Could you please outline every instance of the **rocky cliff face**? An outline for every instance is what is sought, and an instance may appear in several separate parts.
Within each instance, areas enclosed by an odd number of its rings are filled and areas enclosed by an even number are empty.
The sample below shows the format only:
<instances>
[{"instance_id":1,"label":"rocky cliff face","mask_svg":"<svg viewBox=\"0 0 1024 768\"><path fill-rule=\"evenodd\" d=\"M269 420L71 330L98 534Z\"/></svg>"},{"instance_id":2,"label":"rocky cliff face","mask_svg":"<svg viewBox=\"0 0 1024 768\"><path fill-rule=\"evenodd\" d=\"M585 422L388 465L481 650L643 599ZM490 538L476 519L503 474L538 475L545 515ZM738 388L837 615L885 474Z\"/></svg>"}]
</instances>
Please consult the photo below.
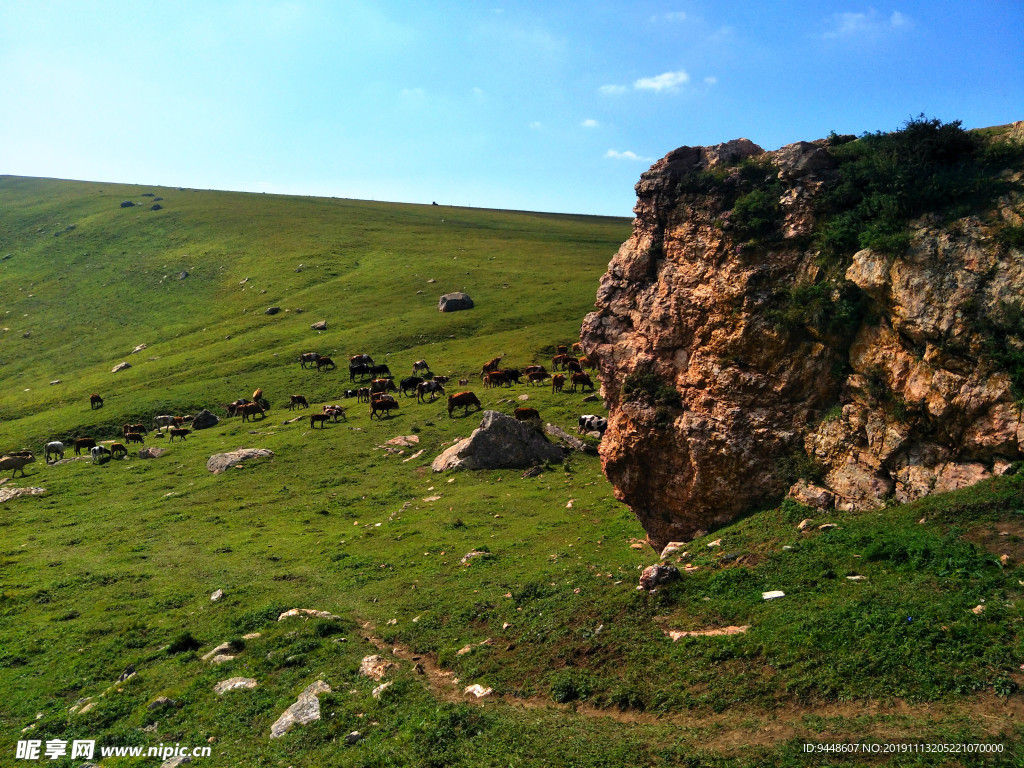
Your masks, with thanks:
<instances>
[{"instance_id":1,"label":"rocky cliff face","mask_svg":"<svg viewBox=\"0 0 1024 768\"><path fill-rule=\"evenodd\" d=\"M998 229L1023 224L1024 195L1006 192L988 214L943 222L933 216L913 220L909 246L897 256L863 249L839 265L823 266L815 237L822 195L837 184L837 165L827 141L800 142L769 153L743 139L712 147L681 147L654 164L638 182L633 234L612 260L580 335L586 352L597 359L610 418L600 455L617 496L636 512L655 548L692 535L782 495L800 475L830 489L840 510L867 509L966 485L1005 471L1021 454L1024 430L1005 358L1020 339L999 329L1020 329L1024 261L1019 247L994 237ZM758 220L758 202L767 194L773 222Z\"/></svg>"}]
</instances>

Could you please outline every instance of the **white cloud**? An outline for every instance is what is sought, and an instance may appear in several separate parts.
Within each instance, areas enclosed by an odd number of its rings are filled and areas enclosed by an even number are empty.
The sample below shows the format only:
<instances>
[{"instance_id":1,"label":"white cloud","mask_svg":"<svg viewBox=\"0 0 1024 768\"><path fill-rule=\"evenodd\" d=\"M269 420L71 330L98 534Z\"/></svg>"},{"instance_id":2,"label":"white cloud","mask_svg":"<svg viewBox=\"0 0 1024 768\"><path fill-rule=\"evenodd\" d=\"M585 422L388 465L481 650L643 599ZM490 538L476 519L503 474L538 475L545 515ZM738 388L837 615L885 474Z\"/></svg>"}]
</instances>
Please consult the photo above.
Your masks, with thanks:
<instances>
[{"instance_id":1,"label":"white cloud","mask_svg":"<svg viewBox=\"0 0 1024 768\"><path fill-rule=\"evenodd\" d=\"M670 22L680 22L684 21L687 17L686 13L680 11L678 12L671 12L664 15L663 19Z\"/></svg>"},{"instance_id":2,"label":"white cloud","mask_svg":"<svg viewBox=\"0 0 1024 768\"><path fill-rule=\"evenodd\" d=\"M532 129L539 129L543 127L541 122L537 121L529 123L529 127Z\"/></svg>"},{"instance_id":3,"label":"white cloud","mask_svg":"<svg viewBox=\"0 0 1024 768\"><path fill-rule=\"evenodd\" d=\"M646 162L652 162L652 159L640 156L629 150L621 152L613 149L609 149L604 156L606 158L622 160Z\"/></svg>"},{"instance_id":4,"label":"white cloud","mask_svg":"<svg viewBox=\"0 0 1024 768\"><path fill-rule=\"evenodd\" d=\"M598 89L601 94L608 95L618 95L624 93L628 90L626 86L620 85L604 85Z\"/></svg>"},{"instance_id":5,"label":"white cloud","mask_svg":"<svg viewBox=\"0 0 1024 768\"><path fill-rule=\"evenodd\" d=\"M709 76L704 78L704 84L711 86L715 85L718 81L717 77L713 76Z\"/></svg>"},{"instance_id":6,"label":"white cloud","mask_svg":"<svg viewBox=\"0 0 1024 768\"><path fill-rule=\"evenodd\" d=\"M689 75L684 71L680 70L678 71L668 72L652 77L638 79L634 83L634 88L641 90L652 90L657 92L677 90L678 86L689 82Z\"/></svg>"},{"instance_id":7,"label":"white cloud","mask_svg":"<svg viewBox=\"0 0 1024 768\"><path fill-rule=\"evenodd\" d=\"M581 122L581 126L587 128L595 128L599 126L598 121L593 119L588 118Z\"/></svg>"},{"instance_id":8,"label":"white cloud","mask_svg":"<svg viewBox=\"0 0 1024 768\"><path fill-rule=\"evenodd\" d=\"M887 19L880 16L873 8L868 13L847 12L834 14L828 17L826 23L828 28L819 36L823 39L831 39L848 38L860 36L876 36L894 30L911 26L911 21L909 17L895 10Z\"/></svg>"},{"instance_id":9,"label":"white cloud","mask_svg":"<svg viewBox=\"0 0 1024 768\"><path fill-rule=\"evenodd\" d=\"M415 87L417 88L408 88L400 90L400 97L408 99L421 99L426 96L424 88Z\"/></svg>"}]
</instances>

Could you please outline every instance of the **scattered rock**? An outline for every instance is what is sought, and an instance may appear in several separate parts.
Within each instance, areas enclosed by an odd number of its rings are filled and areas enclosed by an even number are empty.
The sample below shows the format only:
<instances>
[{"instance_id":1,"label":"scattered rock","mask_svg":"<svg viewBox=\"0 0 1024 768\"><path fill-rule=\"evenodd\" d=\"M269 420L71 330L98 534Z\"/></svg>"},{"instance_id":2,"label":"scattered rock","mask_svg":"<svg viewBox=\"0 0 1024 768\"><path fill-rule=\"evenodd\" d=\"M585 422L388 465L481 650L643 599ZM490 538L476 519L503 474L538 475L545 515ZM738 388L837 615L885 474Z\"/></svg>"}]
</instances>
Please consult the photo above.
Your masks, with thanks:
<instances>
[{"instance_id":1,"label":"scattered rock","mask_svg":"<svg viewBox=\"0 0 1024 768\"><path fill-rule=\"evenodd\" d=\"M574 451L593 455L597 455L597 448L576 436L566 432L556 425L550 424L546 424L544 430L550 436L565 450L570 451Z\"/></svg>"},{"instance_id":2,"label":"scattered rock","mask_svg":"<svg viewBox=\"0 0 1024 768\"><path fill-rule=\"evenodd\" d=\"M189 272L185 271L181 271L178 276L179 281L180 280L184 280L189 276Z\"/></svg>"},{"instance_id":3,"label":"scattered rock","mask_svg":"<svg viewBox=\"0 0 1024 768\"><path fill-rule=\"evenodd\" d=\"M661 552L660 559L665 559L672 554L686 546L686 542L673 541L668 543Z\"/></svg>"},{"instance_id":4,"label":"scattered rock","mask_svg":"<svg viewBox=\"0 0 1024 768\"><path fill-rule=\"evenodd\" d=\"M193 417L192 425L193 429L206 429L215 426L219 423L219 417L218 417L207 409L203 409Z\"/></svg>"},{"instance_id":5,"label":"scattered rock","mask_svg":"<svg viewBox=\"0 0 1024 768\"><path fill-rule=\"evenodd\" d=\"M518 396L517 400L522 401L524 402L529 400L530 396L528 394L525 394Z\"/></svg>"},{"instance_id":6,"label":"scattered rock","mask_svg":"<svg viewBox=\"0 0 1024 768\"><path fill-rule=\"evenodd\" d=\"M233 677L220 682L214 686L214 690L217 695L223 695L228 692L233 690L250 689L257 687L258 683L256 679L243 677Z\"/></svg>"},{"instance_id":7,"label":"scattered rock","mask_svg":"<svg viewBox=\"0 0 1024 768\"><path fill-rule=\"evenodd\" d=\"M602 398L596 393L588 395L582 399L582 402L596 402Z\"/></svg>"},{"instance_id":8,"label":"scattered rock","mask_svg":"<svg viewBox=\"0 0 1024 768\"><path fill-rule=\"evenodd\" d=\"M479 684L474 684L466 687L464 690L464 695L472 695L479 699L490 695L493 693L493 689L489 687L484 687Z\"/></svg>"},{"instance_id":9,"label":"scattered rock","mask_svg":"<svg viewBox=\"0 0 1024 768\"><path fill-rule=\"evenodd\" d=\"M374 699L379 699L382 694L386 689L392 685L394 681L389 681L377 686L372 690L371 694Z\"/></svg>"},{"instance_id":10,"label":"scattered rock","mask_svg":"<svg viewBox=\"0 0 1024 768\"><path fill-rule=\"evenodd\" d=\"M62 383L62 381L58 379L49 382L50 386L55 385Z\"/></svg>"},{"instance_id":11,"label":"scattered rock","mask_svg":"<svg viewBox=\"0 0 1024 768\"><path fill-rule=\"evenodd\" d=\"M231 452L220 454L215 454L208 459L206 466L207 470L215 474L220 474L228 469L236 466L239 462L249 460L260 458L269 458L274 456L273 450L265 449L258 449L242 448Z\"/></svg>"},{"instance_id":12,"label":"scattered rock","mask_svg":"<svg viewBox=\"0 0 1024 768\"><path fill-rule=\"evenodd\" d=\"M985 611L986 605L980 604L971 609L974 615L979 615Z\"/></svg>"},{"instance_id":13,"label":"scattered rock","mask_svg":"<svg viewBox=\"0 0 1024 768\"><path fill-rule=\"evenodd\" d=\"M146 349L147 345L145 343L138 345L128 354L134 354Z\"/></svg>"},{"instance_id":14,"label":"scattered rock","mask_svg":"<svg viewBox=\"0 0 1024 768\"><path fill-rule=\"evenodd\" d=\"M157 458L166 453L166 449L158 447L145 447L140 449L138 454L140 458L147 459Z\"/></svg>"},{"instance_id":15,"label":"scattered rock","mask_svg":"<svg viewBox=\"0 0 1024 768\"><path fill-rule=\"evenodd\" d=\"M475 306L469 295L461 292L456 292L442 295L439 300L438 308L440 312L448 312L471 309Z\"/></svg>"},{"instance_id":16,"label":"scattered rock","mask_svg":"<svg viewBox=\"0 0 1024 768\"><path fill-rule=\"evenodd\" d=\"M265 315L274 315L278 314L281 310L281 308L276 306L272 306L267 308L264 312Z\"/></svg>"},{"instance_id":17,"label":"scattered rock","mask_svg":"<svg viewBox=\"0 0 1024 768\"><path fill-rule=\"evenodd\" d=\"M797 527L799 531L803 531L807 529L813 522L813 520L809 518L801 520Z\"/></svg>"},{"instance_id":18,"label":"scattered rock","mask_svg":"<svg viewBox=\"0 0 1024 768\"><path fill-rule=\"evenodd\" d=\"M159 768L178 768L183 765L188 764L193 762L192 757L188 755L184 755L171 758L163 762Z\"/></svg>"},{"instance_id":19,"label":"scattered rock","mask_svg":"<svg viewBox=\"0 0 1024 768\"><path fill-rule=\"evenodd\" d=\"M831 491L810 483L806 479L802 479L790 487L788 497L803 505L816 508L820 510L826 510L834 506L835 496Z\"/></svg>"},{"instance_id":20,"label":"scattered rock","mask_svg":"<svg viewBox=\"0 0 1024 768\"><path fill-rule=\"evenodd\" d=\"M689 631L669 630L666 633L674 642L686 637L726 636L745 633L750 628L750 624L740 626L732 626Z\"/></svg>"},{"instance_id":21,"label":"scattered rock","mask_svg":"<svg viewBox=\"0 0 1024 768\"><path fill-rule=\"evenodd\" d=\"M318 694L331 692L330 686L323 681L318 680L306 688L299 696L296 702L287 709L271 727L271 738L279 738L296 725L303 725L320 720L320 706Z\"/></svg>"},{"instance_id":22,"label":"scattered rock","mask_svg":"<svg viewBox=\"0 0 1024 768\"><path fill-rule=\"evenodd\" d=\"M8 488L0 489L0 503L2 503L21 496L34 496L46 494L46 489L34 487L25 487L23 488Z\"/></svg>"},{"instance_id":23,"label":"scattered rock","mask_svg":"<svg viewBox=\"0 0 1024 768\"><path fill-rule=\"evenodd\" d=\"M150 208L151 211L157 211L162 210L163 206L158 203L154 203Z\"/></svg>"},{"instance_id":24,"label":"scattered rock","mask_svg":"<svg viewBox=\"0 0 1024 768\"><path fill-rule=\"evenodd\" d=\"M323 320L315 323L310 326L312 330L321 331L327 330L327 320Z\"/></svg>"},{"instance_id":25,"label":"scattered rock","mask_svg":"<svg viewBox=\"0 0 1024 768\"><path fill-rule=\"evenodd\" d=\"M224 593L222 589L218 589L211 594L210 599L213 603L219 601L224 597Z\"/></svg>"},{"instance_id":26,"label":"scattered rock","mask_svg":"<svg viewBox=\"0 0 1024 768\"><path fill-rule=\"evenodd\" d=\"M203 661L208 661L214 664L220 664L232 660L236 657L233 653L224 653L227 651L233 651L234 647L230 641L221 644L205 654L201 657Z\"/></svg>"},{"instance_id":27,"label":"scattered rock","mask_svg":"<svg viewBox=\"0 0 1024 768\"><path fill-rule=\"evenodd\" d=\"M538 476L542 474L544 470L542 466L537 465L526 470L522 475L524 479Z\"/></svg>"},{"instance_id":28,"label":"scattered rock","mask_svg":"<svg viewBox=\"0 0 1024 768\"><path fill-rule=\"evenodd\" d=\"M1011 561L1011 557L1007 554L1002 554L1000 557L1000 562L1003 567L1007 566Z\"/></svg>"},{"instance_id":29,"label":"scattered rock","mask_svg":"<svg viewBox=\"0 0 1024 768\"><path fill-rule=\"evenodd\" d=\"M386 442L387 445L397 445L405 447L412 447L419 443L419 437L416 435L409 435L407 436L398 436L387 441Z\"/></svg>"},{"instance_id":30,"label":"scattered rock","mask_svg":"<svg viewBox=\"0 0 1024 768\"><path fill-rule=\"evenodd\" d=\"M473 550L462 557L460 563L463 565L469 565L474 558L487 558L491 557L491 553L478 550Z\"/></svg>"},{"instance_id":31,"label":"scattered rock","mask_svg":"<svg viewBox=\"0 0 1024 768\"><path fill-rule=\"evenodd\" d=\"M762 596L764 600L770 600L780 598L785 596L784 592L780 590L776 590L772 591L768 591L762 592Z\"/></svg>"},{"instance_id":32,"label":"scattered rock","mask_svg":"<svg viewBox=\"0 0 1024 768\"><path fill-rule=\"evenodd\" d=\"M337 620L339 617L329 612L312 609L300 608L293 608L279 615L278 621L299 616L306 618L310 617Z\"/></svg>"},{"instance_id":33,"label":"scattered rock","mask_svg":"<svg viewBox=\"0 0 1024 768\"><path fill-rule=\"evenodd\" d=\"M379 681L383 679L390 669L397 665L376 654L363 657L359 670L359 674Z\"/></svg>"},{"instance_id":34,"label":"scattered rock","mask_svg":"<svg viewBox=\"0 0 1024 768\"><path fill-rule=\"evenodd\" d=\"M827 523L819 526L818 527L819 530L826 531L838 528L839 526L833 523Z\"/></svg>"},{"instance_id":35,"label":"scattered rock","mask_svg":"<svg viewBox=\"0 0 1024 768\"><path fill-rule=\"evenodd\" d=\"M707 547L710 548L720 547L721 545L721 539L717 539L707 544Z\"/></svg>"},{"instance_id":36,"label":"scattered rock","mask_svg":"<svg viewBox=\"0 0 1024 768\"><path fill-rule=\"evenodd\" d=\"M862 581L867 579L867 577L863 575L851 575L846 577L847 580L854 581Z\"/></svg>"},{"instance_id":37,"label":"scattered rock","mask_svg":"<svg viewBox=\"0 0 1024 768\"><path fill-rule=\"evenodd\" d=\"M675 566L662 564L650 565L642 571L639 582L639 589L652 590L659 586L679 580L681 577L679 571Z\"/></svg>"},{"instance_id":38,"label":"scattered rock","mask_svg":"<svg viewBox=\"0 0 1024 768\"><path fill-rule=\"evenodd\" d=\"M123 208L128 208L133 207L136 205L133 201L127 200L120 202L120 207Z\"/></svg>"},{"instance_id":39,"label":"scattered rock","mask_svg":"<svg viewBox=\"0 0 1024 768\"><path fill-rule=\"evenodd\" d=\"M450 447L435 458L432 464L433 471L438 472L455 469L486 469L523 468L548 462L561 463L563 456L562 449L548 441L544 435L534 427L495 411L485 411L480 426L467 438Z\"/></svg>"},{"instance_id":40,"label":"scattered rock","mask_svg":"<svg viewBox=\"0 0 1024 768\"><path fill-rule=\"evenodd\" d=\"M470 652L477 647L488 646L493 645L493 641L490 637L480 642L473 644L466 645L457 652L457 655L464 655Z\"/></svg>"},{"instance_id":41,"label":"scattered rock","mask_svg":"<svg viewBox=\"0 0 1024 768\"><path fill-rule=\"evenodd\" d=\"M168 708L176 708L180 706L179 702L170 698L164 696L160 696L147 705L147 711L154 712Z\"/></svg>"},{"instance_id":42,"label":"scattered rock","mask_svg":"<svg viewBox=\"0 0 1024 768\"><path fill-rule=\"evenodd\" d=\"M115 366L111 371L113 373L128 369L132 367L130 363L126 362L122 362Z\"/></svg>"},{"instance_id":43,"label":"scattered rock","mask_svg":"<svg viewBox=\"0 0 1024 768\"><path fill-rule=\"evenodd\" d=\"M345 740L347 745L354 745L360 741L365 737L358 731L353 731L346 735Z\"/></svg>"}]
</instances>

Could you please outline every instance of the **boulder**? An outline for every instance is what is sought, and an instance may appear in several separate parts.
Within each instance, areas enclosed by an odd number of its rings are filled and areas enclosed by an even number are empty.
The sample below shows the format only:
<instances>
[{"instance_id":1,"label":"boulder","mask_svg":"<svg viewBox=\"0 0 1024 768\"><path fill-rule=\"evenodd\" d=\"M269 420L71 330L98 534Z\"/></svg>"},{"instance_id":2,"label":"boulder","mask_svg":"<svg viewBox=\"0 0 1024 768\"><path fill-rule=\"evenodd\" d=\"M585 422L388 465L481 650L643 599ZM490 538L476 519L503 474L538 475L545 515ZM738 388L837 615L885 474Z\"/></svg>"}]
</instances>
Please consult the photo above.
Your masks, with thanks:
<instances>
[{"instance_id":1,"label":"boulder","mask_svg":"<svg viewBox=\"0 0 1024 768\"><path fill-rule=\"evenodd\" d=\"M150 208L151 211L157 211L162 210L163 206L158 203L154 203Z\"/></svg>"},{"instance_id":2,"label":"boulder","mask_svg":"<svg viewBox=\"0 0 1024 768\"><path fill-rule=\"evenodd\" d=\"M157 458L166 453L166 449L155 447L147 447L140 449L138 454L140 458L146 459Z\"/></svg>"},{"instance_id":3,"label":"boulder","mask_svg":"<svg viewBox=\"0 0 1024 768\"><path fill-rule=\"evenodd\" d=\"M266 449L241 448L231 452L213 455L208 460L206 466L207 470L215 474L219 474L243 461L259 458L267 458L275 456L272 450Z\"/></svg>"},{"instance_id":4,"label":"boulder","mask_svg":"<svg viewBox=\"0 0 1024 768\"><path fill-rule=\"evenodd\" d=\"M128 208L133 207L136 205L133 201L127 200L120 202L120 207L123 208Z\"/></svg>"},{"instance_id":5,"label":"boulder","mask_svg":"<svg viewBox=\"0 0 1024 768\"><path fill-rule=\"evenodd\" d=\"M113 373L128 369L132 367L130 363L126 362L122 362L114 367L111 371Z\"/></svg>"},{"instance_id":6,"label":"boulder","mask_svg":"<svg viewBox=\"0 0 1024 768\"><path fill-rule=\"evenodd\" d=\"M223 695L231 690L250 689L255 688L258 684L256 680L252 678L240 677L233 677L217 683L214 687L214 690L217 695Z\"/></svg>"},{"instance_id":7,"label":"boulder","mask_svg":"<svg viewBox=\"0 0 1024 768\"><path fill-rule=\"evenodd\" d=\"M598 453L597 448L576 436L569 434L557 426L552 424L545 424L545 432L557 441L560 446L567 451L575 451L595 455Z\"/></svg>"},{"instance_id":8,"label":"boulder","mask_svg":"<svg viewBox=\"0 0 1024 768\"><path fill-rule=\"evenodd\" d=\"M673 582L681 578L679 571L675 566L660 564L649 566L644 569L641 575L638 588L646 590L652 590L661 585Z\"/></svg>"},{"instance_id":9,"label":"boulder","mask_svg":"<svg viewBox=\"0 0 1024 768\"><path fill-rule=\"evenodd\" d=\"M450 312L474 308L474 303L467 293L456 292L442 295L439 300L438 308L440 312Z\"/></svg>"},{"instance_id":10,"label":"boulder","mask_svg":"<svg viewBox=\"0 0 1024 768\"><path fill-rule=\"evenodd\" d=\"M364 676L380 681L395 664L388 661L379 655L374 654L363 658L361 662L359 673Z\"/></svg>"},{"instance_id":11,"label":"boulder","mask_svg":"<svg viewBox=\"0 0 1024 768\"><path fill-rule=\"evenodd\" d=\"M801 504L823 510L831 508L835 502L835 497L833 493L826 489L808 482L807 480L801 479L789 488L788 497Z\"/></svg>"},{"instance_id":12,"label":"boulder","mask_svg":"<svg viewBox=\"0 0 1024 768\"><path fill-rule=\"evenodd\" d=\"M296 702L287 709L271 727L271 738L279 738L296 725L301 725L320 720L320 706L318 694L331 692L330 686L323 681L318 680L306 688L299 696Z\"/></svg>"},{"instance_id":13,"label":"boulder","mask_svg":"<svg viewBox=\"0 0 1024 768\"><path fill-rule=\"evenodd\" d=\"M327 320L323 320L315 323L311 325L311 330L322 331L327 330Z\"/></svg>"},{"instance_id":14,"label":"boulder","mask_svg":"<svg viewBox=\"0 0 1024 768\"><path fill-rule=\"evenodd\" d=\"M276 315L281 311L280 307L276 306L269 306L264 312L264 314L269 315Z\"/></svg>"},{"instance_id":15,"label":"boulder","mask_svg":"<svg viewBox=\"0 0 1024 768\"><path fill-rule=\"evenodd\" d=\"M552 443L535 427L495 411L485 411L480 426L469 437L458 442L437 456L432 464L433 471L438 472L454 469L499 469L524 468L537 464L562 461L564 453L560 447Z\"/></svg>"},{"instance_id":16,"label":"boulder","mask_svg":"<svg viewBox=\"0 0 1024 768\"><path fill-rule=\"evenodd\" d=\"M195 416L192 423L193 429L204 429L216 426L219 422L219 417L218 417L207 409L203 409Z\"/></svg>"}]
</instances>

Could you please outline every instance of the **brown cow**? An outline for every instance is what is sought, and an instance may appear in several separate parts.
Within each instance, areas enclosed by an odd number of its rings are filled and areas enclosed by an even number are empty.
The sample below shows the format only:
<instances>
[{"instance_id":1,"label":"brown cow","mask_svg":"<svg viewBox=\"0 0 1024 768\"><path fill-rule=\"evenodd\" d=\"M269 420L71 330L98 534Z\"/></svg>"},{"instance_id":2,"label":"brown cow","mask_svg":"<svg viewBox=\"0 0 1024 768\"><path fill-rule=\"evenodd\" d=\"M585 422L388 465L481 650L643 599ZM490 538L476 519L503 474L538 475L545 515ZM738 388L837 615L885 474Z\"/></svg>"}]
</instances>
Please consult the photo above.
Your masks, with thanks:
<instances>
[{"instance_id":1,"label":"brown cow","mask_svg":"<svg viewBox=\"0 0 1024 768\"><path fill-rule=\"evenodd\" d=\"M382 378L380 379L374 379L370 385L370 394L382 392L397 392L398 388L393 379Z\"/></svg>"},{"instance_id":2,"label":"brown cow","mask_svg":"<svg viewBox=\"0 0 1024 768\"><path fill-rule=\"evenodd\" d=\"M448 414L451 419L454 408L459 407L464 407L464 415L468 415L468 410L471 405L475 405L479 411L482 407L480 401L474 393L470 391L465 391L449 395L447 400Z\"/></svg>"},{"instance_id":3,"label":"brown cow","mask_svg":"<svg viewBox=\"0 0 1024 768\"><path fill-rule=\"evenodd\" d=\"M103 399L98 393L93 393L90 397L90 405L91 409L97 409L103 407Z\"/></svg>"},{"instance_id":4,"label":"brown cow","mask_svg":"<svg viewBox=\"0 0 1024 768\"><path fill-rule=\"evenodd\" d=\"M169 434L169 442L172 442L175 437L179 437L181 441L185 441L186 437L191 431L189 428L171 427L168 432Z\"/></svg>"},{"instance_id":5,"label":"brown cow","mask_svg":"<svg viewBox=\"0 0 1024 768\"><path fill-rule=\"evenodd\" d=\"M289 410L292 410L297 407L301 407L310 408L305 396L300 395L290 395L290 401Z\"/></svg>"},{"instance_id":6,"label":"brown cow","mask_svg":"<svg viewBox=\"0 0 1024 768\"><path fill-rule=\"evenodd\" d=\"M543 371L535 371L527 374L527 378L528 382L532 385L535 383L542 383L548 376L547 372L542 370Z\"/></svg>"},{"instance_id":7,"label":"brown cow","mask_svg":"<svg viewBox=\"0 0 1024 768\"><path fill-rule=\"evenodd\" d=\"M527 366L523 369L523 373L528 376L530 373L539 372L547 374L545 367L541 365L531 365Z\"/></svg>"},{"instance_id":8,"label":"brown cow","mask_svg":"<svg viewBox=\"0 0 1024 768\"><path fill-rule=\"evenodd\" d=\"M96 440L93 438L79 438L74 440L74 448L76 456L81 455L81 449L90 449L96 446Z\"/></svg>"},{"instance_id":9,"label":"brown cow","mask_svg":"<svg viewBox=\"0 0 1024 768\"><path fill-rule=\"evenodd\" d=\"M561 374L557 374L552 377L552 393L561 392L563 389L565 381L565 376Z\"/></svg>"},{"instance_id":10,"label":"brown cow","mask_svg":"<svg viewBox=\"0 0 1024 768\"><path fill-rule=\"evenodd\" d=\"M591 380L589 375L581 372L579 373L572 373L571 380L570 392L576 392L577 383L579 384L581 389L589 386L593 392L595 388Z\"/></svg>"},{"instance_id":11,"label":"brown cow","mask_svg":"<svg viewBox=\"0 0 1024 768\"><path fill-rule=\"evenodd\" d=\"M365 402L369 403L371 394L369 387L362 387L356 390L356 394L357 402Z\"/></svg>"},{"instance_id":12,"label":"brown cow","mask_svg":"<svg viewBox=\"0 0 1024 768\"><path fill-rule=\"evenodd\" d=\"M333 360L329 357L320 357L316 362L316 366L318 371L328 368L334 369L337 367Z\"/></svg>"},{"instance_id":13,"label":"brown cow","mask_svg":"<svg viewBox=\"0 0 1024 768\"><path fill-rule=\"evenodd\" d=\"M499 369L500 363L503 356L499 356L487 362L482 366L481 373L482 378L488 373Z\"/></svg>"},{"instance_id":14,"label":"brown cow","mask_svg":"<svg viewBox=\"0 0 1024 768\"><path fill-rule=\"evenodd\" d=\"M450 380L450 376L438 375L432 378L431 380L436 382L442 385L447 384Z\"/></svg>"},{"instance_id":15,"label":"brown cow","mask_svg":"<svg viewBox=\"0 0 1024 768\"><path fill-rule=\"evenodd\" d=\"M30 451L22 451L5 455L0 458L0 470L12 469L12 480L19 468L22 472L23 478L25 475L24 466L29 463L33 463L35 460L34 454Z\"/></svg>"},{"instance_id":16,"label":"brown cow","mask_svg":"<svg viewBox=\"0 0 1024 768\"><path fill-rule=\"evenodd\" d=\"M568 353L568 347L565 345L556 345L556 355L564 355Z\"/></svg>"},{"instance_id":17,"label":"brown cow","mask_svg":"<svg viewBox=\"0 0 1024 768\"><path fill-rule=\"evenodd\" d=\"M254 417L257 413L261 415L261 417L265 417L265 409L257 403L248 403L238 407L235 412L240 414L243 422L251 420L249 417Z\"/></svg>"},{"instance_id":18,"label":"brown cow","mask_svg":"<svg viewBox=\"0 0 1024 768\"><path fill-rule=\"evenodd\" d=\"M503 371L491 371L484 375L484 388L493 388L505 384L509 384L509 382Z\"/></svg>"},{"instance_id":19,"label":"brown cow","mask_svg":"<svg viewBox=\"0 0 1024 768\"><path fill-rule=\"evenodd\" d=\"M127 447L123 444L119 442L113 442L110 446L111 457L115 459L119 453L124 457L127 457L128 451Z\"/></svg>"},{"instance_id":20,"label":"brown cow","mask_svg":"<svg viewBox=\"0 0 1024 768\"><path fill-rule=\"evenodd\" d=\"M570 371L576 373L582 373L582 364L575 358L567 355L564 365L564 370Z\"/></svg>"},{"instance_id":21,"label":"brown cow","mask_svg":"<svg viewBox=\"0 0 1024 768\"><path fill-rule=\"evenodd\" d=\"M520 408L516 408L514 412L514 417L516 420L523 421L534 419L540 420L539 413L537 409L529 407L522 407Z\"/></svg>"},{"instance_id":22,"label":"brown cow","mask_svg":"<svg viewBox=\"0 0 1024 768\"><path fill-rule=\"evenodd\" d=\"M566 354L558 354L552 358L552 362L553 370L559 370L564 368L566 361L573 358Z\"/></svg>"},{"instance_id":23,"label":"brown cow","mask_svg":"<svg viewBox=\"0 0 1024 768\"><path fill-rule=\"evenodd\" d=\"M375 400L371 403L370 418L379 412L387 413L395 409L399 409L399 403L390 396L384 396L379 399ZM379 420L384 417L378 415Z\"/></svg>"},{"instance_id":24,"label":"brown cow","mask_svg":"<svg viewBox=\"0 0 1024 768\"><path fill-rule=\"evenodd\" d=\"M331 417L333 422L337 423L339 417L347 421L347 414L346 416L347 407L335 405L326 405L322 408L324 414Z\"/></svg>"},{"instance_id":25,"label":"brown cow","mask_svg":"<svg viewBox=\"0 0 1024 768\"><path fill-rule=\"evenodd\" d=\"M322 429L328 420L329 421L331 417L329 414L323 413L316 414L315 413L310 415L310 428L315 428L315 423L320 423Z\"/></svg>"},{"instance_id":26,"label":"brown cow","mask_svg":"<svg viewBox=\"0 0 1024 768\"><path fill-rule=\"evenodd\" d=\"M124 437L126 443L144 443L144 439L142 434L138 432L127 432Z\"/></svg>"}]
</instances>

